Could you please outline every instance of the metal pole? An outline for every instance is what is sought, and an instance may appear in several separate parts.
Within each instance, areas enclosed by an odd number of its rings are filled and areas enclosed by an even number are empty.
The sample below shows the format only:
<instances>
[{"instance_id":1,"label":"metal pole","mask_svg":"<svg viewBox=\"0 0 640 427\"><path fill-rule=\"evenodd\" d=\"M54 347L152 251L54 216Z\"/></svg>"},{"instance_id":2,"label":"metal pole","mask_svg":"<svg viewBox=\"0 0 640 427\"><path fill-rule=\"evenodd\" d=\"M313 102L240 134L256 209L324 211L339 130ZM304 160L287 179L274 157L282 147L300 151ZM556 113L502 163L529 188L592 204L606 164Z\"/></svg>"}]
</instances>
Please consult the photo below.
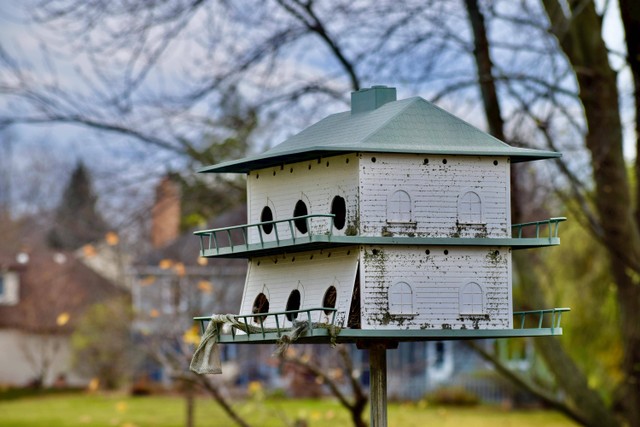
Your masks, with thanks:
<instances>
[{"instance_id":1,"label":"metal pole","mask_svg":"<svg viewBox=\"0 0 640 427\"><path fill-rule=\"evenodd\" d=\"M372 427L387 427L387 375L386 352L386 346L383 344L372 344L369 350L370 368L370 418Z\"/></svg>"}]
</instances>

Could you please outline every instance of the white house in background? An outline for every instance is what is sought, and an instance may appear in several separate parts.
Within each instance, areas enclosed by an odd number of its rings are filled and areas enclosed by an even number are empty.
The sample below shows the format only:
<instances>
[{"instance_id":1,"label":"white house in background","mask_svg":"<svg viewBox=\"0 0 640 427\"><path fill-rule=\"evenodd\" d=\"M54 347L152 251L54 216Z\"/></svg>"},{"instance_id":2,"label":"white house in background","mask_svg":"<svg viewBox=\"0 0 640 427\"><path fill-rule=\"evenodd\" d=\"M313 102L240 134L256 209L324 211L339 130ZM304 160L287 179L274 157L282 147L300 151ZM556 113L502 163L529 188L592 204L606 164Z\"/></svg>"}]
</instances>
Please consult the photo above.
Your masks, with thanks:
<instances>
[{"instance_id":1,"label":"white house in background","mask_svg":"<svg viewBox=\"0 0 640 427\"><path fill-rule=\"evenodd\" d=\"M390 340L548 335L562 333L557 324L534 329L514 329L511 283L512 270L511 249L558 245L557 225L563 218L512 226L510 215L510 163L559 157L560 153L511 147L419 97L397 101L395 88L376 86L352 93L352 110L329 116L263 154L204 168L201 173L245 173L247 177L248 224L200 232L202 257L248 258L248 269L240 310L241 321L278 330L275 334L230 335L220 339L271 342L295 320L331 323L341 328L336 341L349 342L364 339L386 339ZM311 333L307 340L318 342L320 335ZM243 236L240 242L228 238L233 233ZM278 313L299 310L304 312Z\"/></svg>"},{"instance_id":2,"label":"white house in background","mask_svg":"<svg viewBox=\"0 0 640 427\"><path fill-rule=\"evenodd\" d=\"M91 305L115 297L123 296L127 293L113 282L98 274L86 265L78 252L50 250L44 243L44 234L33 221L14 221L3 217L0 221L0 235L4 236L0 243L0 385L20 386L29 385L51 386L63 384L77 386L86 385L90 379L85 377L72 366L71 336L81 316Z\"/></svg>"}]
</instances>

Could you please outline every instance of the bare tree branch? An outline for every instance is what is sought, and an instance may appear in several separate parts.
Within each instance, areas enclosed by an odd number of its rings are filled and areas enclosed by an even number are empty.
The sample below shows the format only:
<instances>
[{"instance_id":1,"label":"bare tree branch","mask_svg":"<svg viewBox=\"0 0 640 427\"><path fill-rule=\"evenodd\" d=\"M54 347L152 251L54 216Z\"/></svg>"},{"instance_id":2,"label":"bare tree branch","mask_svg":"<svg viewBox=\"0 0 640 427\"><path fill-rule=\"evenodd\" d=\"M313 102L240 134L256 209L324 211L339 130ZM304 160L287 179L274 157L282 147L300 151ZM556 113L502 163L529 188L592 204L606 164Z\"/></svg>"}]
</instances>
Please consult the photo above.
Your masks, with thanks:
<instances>
[{"instance_id":1,"label":"bare tree branch","mask_svg":"<svg viewBox=\"0 0 640 427\"><path fill-rule=\"evenodd\" d=\"M486 361L492 365L498 372L507 378L516 385L534 395L546 404L564 414L573 420L580 424L587 425L589 424L585 418L572 407L564 401L559 399L551 393L537 385L525 377L508 368L500 359L499 357L486 351L484 348L473 341L464 341L470 347Z\"/></svg>"}]
</instances>

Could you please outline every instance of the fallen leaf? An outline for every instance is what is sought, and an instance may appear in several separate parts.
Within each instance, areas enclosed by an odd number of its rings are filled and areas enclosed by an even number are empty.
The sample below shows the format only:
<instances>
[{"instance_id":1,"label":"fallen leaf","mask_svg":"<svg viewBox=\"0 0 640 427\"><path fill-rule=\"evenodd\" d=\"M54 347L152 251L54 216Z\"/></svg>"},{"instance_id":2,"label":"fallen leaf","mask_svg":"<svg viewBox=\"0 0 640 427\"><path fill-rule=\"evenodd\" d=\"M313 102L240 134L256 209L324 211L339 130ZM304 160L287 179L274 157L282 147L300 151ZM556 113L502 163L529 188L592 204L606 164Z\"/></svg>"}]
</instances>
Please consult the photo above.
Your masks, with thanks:
<instances>
[{"instance_id":1,"label":"fallen leaf","mask_svg":"<svg viewBox=\"0 0 640 427\"><path fill-rule=\"evenodd\" d=\"M65 312L61 313L57 316L56 322L58 326L63 326L66 324L67 324L70 319L70 317L69 313Z\"/></svg>"}]
</instances>

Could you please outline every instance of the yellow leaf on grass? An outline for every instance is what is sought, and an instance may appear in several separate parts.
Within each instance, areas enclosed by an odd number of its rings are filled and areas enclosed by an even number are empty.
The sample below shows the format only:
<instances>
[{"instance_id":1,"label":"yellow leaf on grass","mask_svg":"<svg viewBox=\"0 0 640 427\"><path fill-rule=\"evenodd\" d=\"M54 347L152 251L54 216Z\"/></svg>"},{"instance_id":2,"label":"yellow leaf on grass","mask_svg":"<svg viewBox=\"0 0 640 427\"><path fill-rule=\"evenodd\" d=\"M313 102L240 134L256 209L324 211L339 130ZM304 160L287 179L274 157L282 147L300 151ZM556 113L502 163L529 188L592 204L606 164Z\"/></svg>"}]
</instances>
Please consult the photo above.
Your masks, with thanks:
<instances>
[{"instance_id":1,"label":"yellow leaf on grass","mask_svg":"<svg viewBox=\"0 0 640 427\"><path fill-rule=\"evenodd\" d=\"M88 385L88 390L91 391L96 391L99 387L99 379L97 378L92 378Z\"/></svg>"},{"instance_id":2,"label":"yellow leaf on grass","mask_svg":"<svg viewBox=\"0 0 640 427\"><path fill-rule=\"evenodd\" d=\"M63 326L66 324L67 324L70 319L70 317L69 313L65 312L61 313L57 316L56 322L58 326Z\"/></svg>"},{"instance_id":3,"label":"yellow leaf on grass","mask_svg":"<svg viewBox=\"0 0 640 427\"><path fill-rule=\"evenodd\" d=\"M250 395L254 395L261 392L263 388L261 383L258 381L251 381L248 386L248 392Z\"/></svg>"}]
</instances>

